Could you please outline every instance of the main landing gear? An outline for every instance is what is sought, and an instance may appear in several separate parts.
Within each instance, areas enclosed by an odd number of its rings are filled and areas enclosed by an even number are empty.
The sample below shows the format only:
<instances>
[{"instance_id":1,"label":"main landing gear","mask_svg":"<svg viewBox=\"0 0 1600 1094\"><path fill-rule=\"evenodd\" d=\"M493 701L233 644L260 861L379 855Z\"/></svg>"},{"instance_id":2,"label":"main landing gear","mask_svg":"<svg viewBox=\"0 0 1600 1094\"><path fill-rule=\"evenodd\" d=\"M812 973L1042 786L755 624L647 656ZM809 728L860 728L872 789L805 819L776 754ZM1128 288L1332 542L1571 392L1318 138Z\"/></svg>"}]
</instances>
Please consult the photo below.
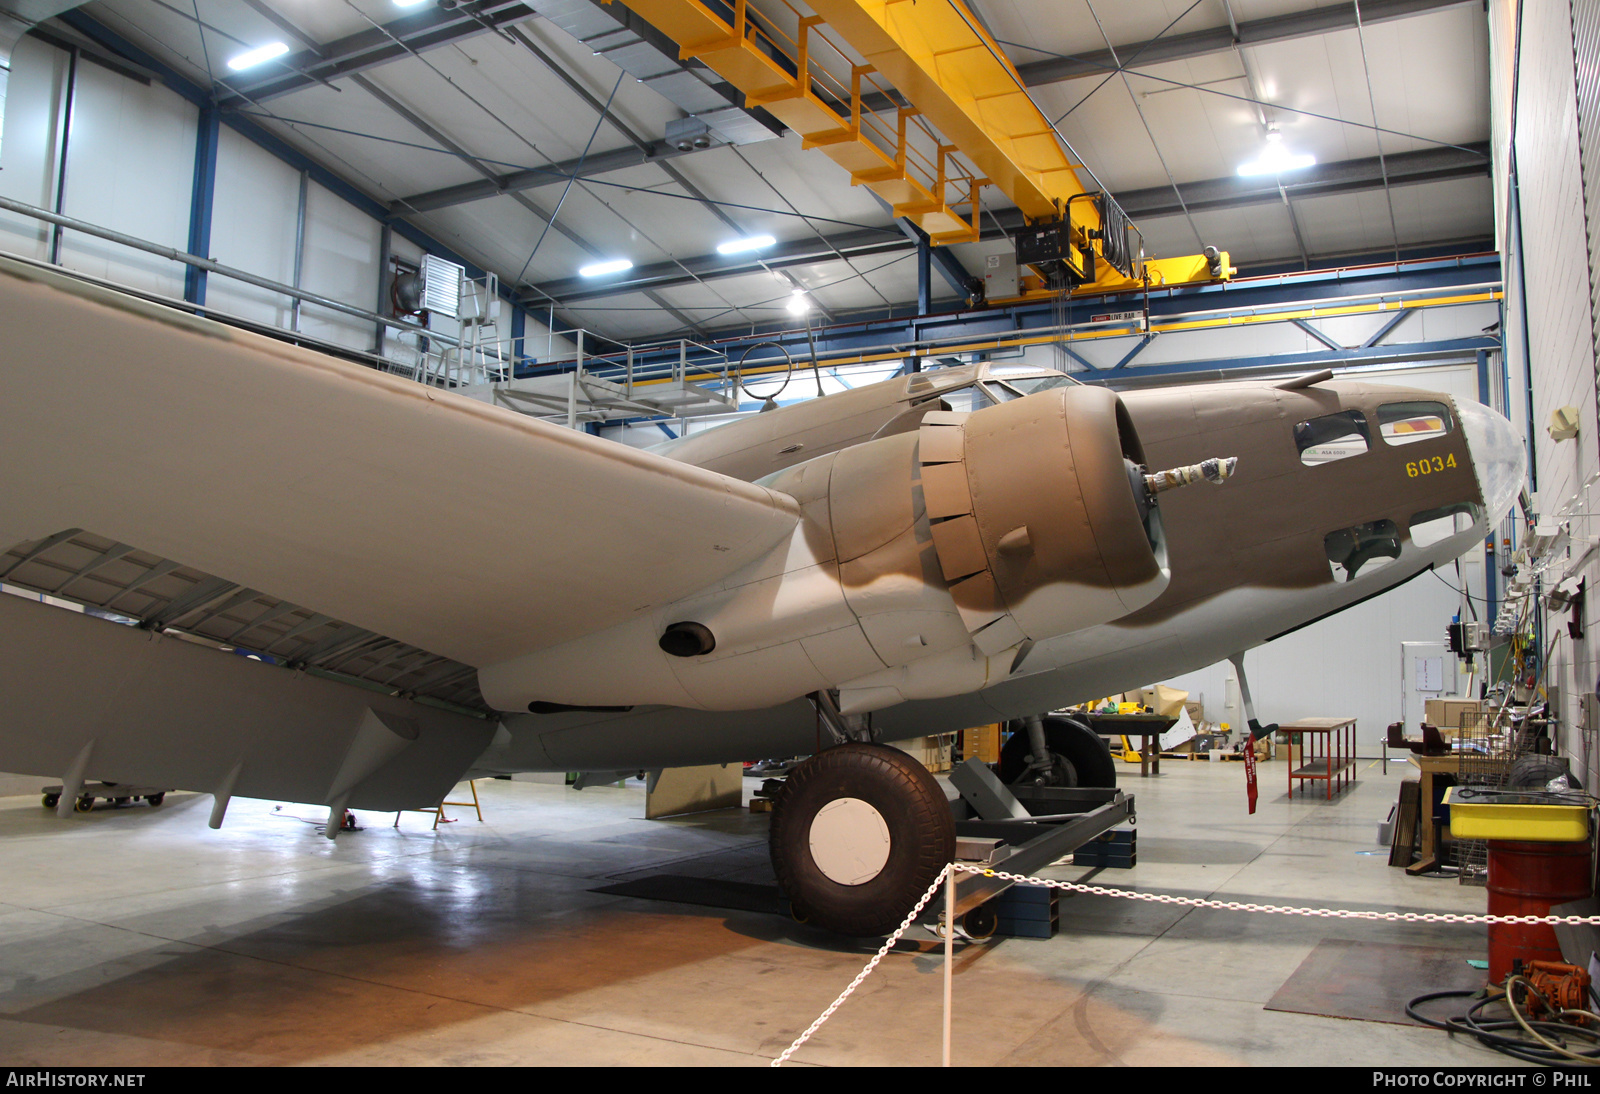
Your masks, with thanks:
<instances>
[{"instance_id":1,"label":"main landing gear","mask_svg":"<svg viewBox=\"0 0 1600 1094\"><path fill-rule=\"evenodd\" d=\"M943 790L924 766L896 748L853 741L815 755L793 770L774 807L769 839L771 856L780 886L789 897L798 918L849 936L889 934L955 855L955 823Z\"/></svg>"},{"instance_id":2,"label":"main landing gear","mask_svg":"<svg viewBox=\"0 0 1600 1094\"><path fill-rule=\"evenodd\" d=\"M1104 740L1081 721L1064 716L1023 719L1001 750L998 776L1006 785L1112 788L1116 786L1115 764Z\"/></svg>"},{"instance_id":3,"label":"main landing gear","mask_svg":"<svg viewBox=\"0 0 1600 1094\"><path fill-rule=\"evenodd\" d=\"M822 726L837 743L794 767L774 801L769 838L770 854L779 883L798 919L845 935L866 936L890 933L956 855L958 819L972 813L963 801L952 803L928 769L901 750L871 742L868 727L841 715L825 693L813 698ZM1118 823L1131 807L1115 789L1115 768L1107 746L1084 723L1065 718L1048 718L1017 730L1002 753L998 781L988 768L961 777L987 779L1008 802L1001 782L1043 798L1027 807L1058 826L1066 815L1108 807L1102 822L1085 816L1078 843ZM998 818L1014 851L1048 829L1029 825L1001 806ZM1071 840L1039 845L1055 859L1072 849ZM973 927L985 934L992 932L980 912ZM962 834L994 836L1001 833L986 828Z\"/></svg>"}]
</instances>

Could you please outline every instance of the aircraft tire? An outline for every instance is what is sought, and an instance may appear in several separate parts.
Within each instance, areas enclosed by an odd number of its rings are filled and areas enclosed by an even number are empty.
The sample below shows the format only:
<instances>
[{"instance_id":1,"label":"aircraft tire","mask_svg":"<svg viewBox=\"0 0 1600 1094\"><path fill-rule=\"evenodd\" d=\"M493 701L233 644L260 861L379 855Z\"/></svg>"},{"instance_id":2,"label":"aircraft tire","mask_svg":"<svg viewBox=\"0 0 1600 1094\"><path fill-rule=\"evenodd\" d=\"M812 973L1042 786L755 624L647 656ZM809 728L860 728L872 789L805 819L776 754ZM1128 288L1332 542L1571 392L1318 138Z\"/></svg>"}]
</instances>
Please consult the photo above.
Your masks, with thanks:
<instances>
[{"instance_id":1,"label":"aircraft tire","mask_svg":"<svg viewBox=\"0 0 1600 1094\"><path fill-rule=\"evenodd\" d=\"M955 828L948 802L938 783L923 765L899 750L882 745L850 743L821 752L792 771L773 809L769 840L770 853L779 884L804 921L838 933L856 936L886 935L894 930L955 854Z\"/></svg>"},{"instance_id":2,"label":"aircraft tire","mask_svg":"<svg viewBox=\"0 0 1600 1094\"><path fill-rule=\"evenodd\" d=\"M1113 788L1117 785L1115 763L1103 740L1082 722L1068 717L1044 717L1043 722L1047 743L1055 760L1042 786ZM1009 785L1022 778L1027 769L1031 749L1026 729L1018 728L1002 748L998 776L1002 782Z\"/></svg>"}]
</instances>

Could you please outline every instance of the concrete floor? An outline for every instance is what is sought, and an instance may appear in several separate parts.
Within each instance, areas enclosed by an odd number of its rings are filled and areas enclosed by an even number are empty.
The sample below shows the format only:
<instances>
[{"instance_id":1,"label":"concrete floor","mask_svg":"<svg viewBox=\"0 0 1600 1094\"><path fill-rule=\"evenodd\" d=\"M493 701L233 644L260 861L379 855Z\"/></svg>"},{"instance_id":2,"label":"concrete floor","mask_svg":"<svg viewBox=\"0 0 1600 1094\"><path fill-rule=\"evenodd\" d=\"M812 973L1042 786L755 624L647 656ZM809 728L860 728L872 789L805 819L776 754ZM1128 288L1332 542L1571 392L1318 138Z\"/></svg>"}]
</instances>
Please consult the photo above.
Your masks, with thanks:
<instances>
[{"instance_id":1,"label":"concrete floor","mask_svg":"<svg viewBox=\"0 0 1600 1094\"><path fill-rule=\"evenodd\" d=\"M764 816L730 812L644 822L642 790L483 781L484 816L429 830L430 816L361 814L366 829L330 843L314 831L314 808L237 799L221 832L206 828L210 797L174 793L159 810L138 805L59 820L32 796L0 799L0 1063L11 1065L429 1064L763 1064L785 1047L857 973L871 950L775 917L595 894L596 885L662 872L767 881ZM1506 1064L1506 1058L1426 1029L1263 1010L1263 1006L1323 938L1483 949L1482 928L1405 926L1190 910L1081 895L1062 901L1062 934L1050 941L1009 940L965 946L956 959L954 1061L965 1065ZM1139 807L1139 866L1101 872L1096 882L1151 891L1339 907L1483 911L1486 893L1448 880L1406 878L1373 843L1402 776L1362 761L1359 783L1334 802L1284 797L1281 764L1263 764L1260 811L1246 815L1242 765L1169 762L1159 778L1120 772ZM816 1065L938 1063L942 967L930 939L922 952L894 953L796 1059ZM1062 865L1046 873L1076 880L1086 869Z\"/></svg>"}]
</instances>

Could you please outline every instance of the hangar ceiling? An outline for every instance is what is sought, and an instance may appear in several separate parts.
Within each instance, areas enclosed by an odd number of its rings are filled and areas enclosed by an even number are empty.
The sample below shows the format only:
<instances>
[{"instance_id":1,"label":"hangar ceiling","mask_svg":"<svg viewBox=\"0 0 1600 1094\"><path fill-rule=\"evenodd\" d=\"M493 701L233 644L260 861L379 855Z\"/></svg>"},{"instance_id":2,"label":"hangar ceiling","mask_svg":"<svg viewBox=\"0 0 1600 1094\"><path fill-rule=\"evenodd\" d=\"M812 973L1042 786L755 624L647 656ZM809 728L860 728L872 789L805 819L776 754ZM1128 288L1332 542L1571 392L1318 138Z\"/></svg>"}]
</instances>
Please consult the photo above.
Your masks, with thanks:
<instances>
[{"instance_id":1,"label":"hangar ceiling","mask_svg":"<svg viewBox=\"0 0 1600 1094\"><path fill-rule=\"evenodd\" d=\"M535 310L617 339L727 330L780 321L793 288L806 289L825 317L903 310L917 300L915 245L879 200L761 111L743 111L738 94L705 69L685 71L669 42L620 4L592 0L422 0L402 9L394 0L97 0L80 10L165 62L430 234L497 274ZM1077 153L1138 221L1152 255L1189 254L1213 242L1246 269L1336 265L1432 250L1478 250L1492 247L1487 30L1481 3L1456 0L1162 0L1132 5L1100 0L968 0ZM978 274L1021 219L997 189L984 191L984 240L951 248L967 274ZM1316 164L1274 176L1240 177L1238 167L1263 155L1271 132L1287 154L1315 156ZM289 47L283 58L230 74L227 60L271 41ZM722 256L717 244L762 233L777 241L761 252ZM582 265L627 257L634 269L607 279L579 277ZM675 147L690 115L706 122L706 149ZM957 289L935 276L934 307L957 306Z\"/></svg>"}]
</instances>

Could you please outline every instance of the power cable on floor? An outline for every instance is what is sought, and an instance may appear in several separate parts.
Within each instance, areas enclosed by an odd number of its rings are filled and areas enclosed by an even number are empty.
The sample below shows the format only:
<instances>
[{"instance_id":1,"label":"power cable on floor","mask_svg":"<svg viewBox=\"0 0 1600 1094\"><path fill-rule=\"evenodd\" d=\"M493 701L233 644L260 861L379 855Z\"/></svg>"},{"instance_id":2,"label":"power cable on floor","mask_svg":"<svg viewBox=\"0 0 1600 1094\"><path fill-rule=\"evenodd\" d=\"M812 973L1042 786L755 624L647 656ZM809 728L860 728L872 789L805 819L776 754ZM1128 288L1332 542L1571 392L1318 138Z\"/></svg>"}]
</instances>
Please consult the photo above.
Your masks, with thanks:
<instances>
[{"instance_id":1,"label":"power cable on floor","mask_svg":"<svg viewBox=\"0 0 1600 1094\"><path fill-rule=\"evenodd\" d=\"M1560 1021L1530 1020L1522 1014L1515 997L1516 988L1544 1000L1524 977L1514 975L1507 978L1505 994L1487 996L1472 1005L1464 1015L1437 1020L1419 1013L1417 1007L1432 1001L1449 998L1472 998L1480 993L1469 990L1438 991L1413 998L1405 1006L1406 1015L1419 1023L1454 1034L1460 1033L1474 1038L1487 1047L1525 1062L1556 1066L1573 1064L1600 1065L1600 1029ZM1562 1019L1571 1016L1578 1020L1600 1024L1600 1016L1588 1011L1547 1008ZM1483 1012L1496 1003L1505 1006L1510 1012L1510 1018L1487 1018ZM1571 1040L1586 1042L1592 1046L1588 1051L1575 1051L1565 1043ZM1520 1029L1526 1037L1509 1036L1506 1032Z\"/></svg>"}]
</instances>

